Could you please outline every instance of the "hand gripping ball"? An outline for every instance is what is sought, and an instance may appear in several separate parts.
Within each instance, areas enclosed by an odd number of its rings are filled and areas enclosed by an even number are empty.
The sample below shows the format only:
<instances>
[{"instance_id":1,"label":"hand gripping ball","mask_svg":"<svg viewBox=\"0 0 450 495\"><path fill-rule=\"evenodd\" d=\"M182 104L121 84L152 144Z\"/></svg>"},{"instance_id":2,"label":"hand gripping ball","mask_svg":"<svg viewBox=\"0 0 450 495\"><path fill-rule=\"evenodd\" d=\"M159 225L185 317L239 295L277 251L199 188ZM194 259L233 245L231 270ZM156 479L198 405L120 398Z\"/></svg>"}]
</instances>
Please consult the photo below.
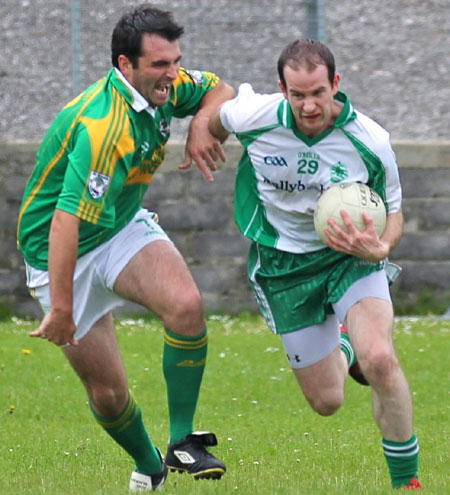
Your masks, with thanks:
<instances>
[{"instance_id":1,"label":"hand gripping ball","mask_svg":"<svg viewBox=\"0 0 450 495\"><path fill-rule=\"evenodd\" d=\"M366 213L373 219L376 232L379 236L383 233L386 223L386 210L382 199L375 191L365 184L354 182L352 183L341 183L332 186L323 193L319 199L314 214L314 222L315 230L323 241L326 242L325 229L332 230L328 223L328 219L331 218L340 226L345 230L345 226L340 213L343 209L347 212L355 225L361 231L365 229L365 224L361 213Z\"/></svg>"}]
</instances>

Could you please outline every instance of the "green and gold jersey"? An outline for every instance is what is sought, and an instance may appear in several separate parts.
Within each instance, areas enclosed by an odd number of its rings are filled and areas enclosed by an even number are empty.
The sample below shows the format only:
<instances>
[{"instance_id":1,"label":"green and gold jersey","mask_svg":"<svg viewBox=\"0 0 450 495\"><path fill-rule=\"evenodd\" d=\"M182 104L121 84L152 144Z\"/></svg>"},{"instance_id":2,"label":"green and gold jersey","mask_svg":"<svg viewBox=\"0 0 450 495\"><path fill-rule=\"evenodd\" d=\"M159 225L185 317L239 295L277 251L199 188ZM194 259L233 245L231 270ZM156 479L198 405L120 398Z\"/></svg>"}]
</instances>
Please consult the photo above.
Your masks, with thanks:
<instances>
[{"instance_id":1,"label":"green and gold jersey","mask_svg":"<svg viewBox=\"0 0 450 495\"><path fill-rule=\"evenodd\" d=\"M112 69L106 77L96 82L62 109L48 131L38 151L36 165L26 187L18 218L18 246L28 264L38 269L47 270L49 230L55 207L75 215L81 219L79 239L79 257L111 238L130 221L140 207L142 199L155 172L164 159L164 149L170 134L171 117L181 118L195 114L205 93L217 85L219 78L212 73L180 69L179 74L173 85L168 103L162 107L152 108L126 81L117 69Z\"/></svg>"}]
</instances>

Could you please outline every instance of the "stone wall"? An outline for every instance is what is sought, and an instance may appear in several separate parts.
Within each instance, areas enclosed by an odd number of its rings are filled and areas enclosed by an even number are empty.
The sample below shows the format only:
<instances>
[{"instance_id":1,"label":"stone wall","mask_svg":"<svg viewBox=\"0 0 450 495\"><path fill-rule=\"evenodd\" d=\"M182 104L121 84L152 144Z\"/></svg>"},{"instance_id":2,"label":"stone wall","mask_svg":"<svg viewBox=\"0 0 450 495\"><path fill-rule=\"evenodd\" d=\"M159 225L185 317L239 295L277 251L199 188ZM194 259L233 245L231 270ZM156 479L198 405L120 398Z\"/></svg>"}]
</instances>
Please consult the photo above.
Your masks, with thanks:
<instances>
[{"instance_id":1,"label":"stone wall","mask_svg":"<svg viewBox=\"0 0 450 495\"><path fill-rule=\"evenodd\" d=\"M168 146L166 160L155 176L146 196L144 206L159 213L161 223L185 257L201 290L208 310L234 312L257 309L246 278L246 256L248 241L238 232L233 219L233 196L235 167L242 150L237 142L230 141L225 148L229 161L215 173L215 181L210 185L194 167L188 171L178 171L176 167L184 161L183 145L174 141ZM405 234L391 258L403 268L402 276L393 288L396 297L408 302L411 307L425 290L444 302L449 293L450 265L449 235L450 227L450 142L402 142L393 142L399 165L404 195ZM33 166L37 143L0 143L0 303L21 315L40 316L40 310L26 290L22 259L16 248L15 233L18 210L25 184ZM126 307L126 311L134 311L138 308L131 305Z\"/></svg>"}]
</instances>

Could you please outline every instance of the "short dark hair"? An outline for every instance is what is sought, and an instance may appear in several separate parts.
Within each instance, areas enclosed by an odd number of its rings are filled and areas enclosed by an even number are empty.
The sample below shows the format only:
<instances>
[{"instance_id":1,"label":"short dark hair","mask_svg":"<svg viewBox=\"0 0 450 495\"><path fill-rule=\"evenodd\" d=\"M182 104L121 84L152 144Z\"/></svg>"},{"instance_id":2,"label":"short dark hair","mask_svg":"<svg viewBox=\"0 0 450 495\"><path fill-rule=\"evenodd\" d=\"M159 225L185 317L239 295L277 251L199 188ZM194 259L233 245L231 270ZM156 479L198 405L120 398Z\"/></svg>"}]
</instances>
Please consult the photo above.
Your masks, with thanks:
<instances>
[{"instance_id":1,"label":"short dark hair","mask_svg":"<svg viewBox=\"0 0 450 495\"><path fill-rule=\"evenodd\" d=\"M284 74L284 67L287 65L295 70L300 66L304 66L308 71L312 71L319 65L326 65L328 72L328 78L332 86L336 70L334 56L330 49L325 45L317 40L305 39L297 39L287 45L282 52L278 60L278 75L282 84L286 89L286 82Z\"/></svg>"},{"instance_id":2,"label":"short dark hair","mask_svg":"<svg viewBox=\"0 0 450 495\"><path fill-rule=\"evenodd\" d=\"M149 4L142 4L131 9L123 14L113 30L111 42L111 51L112 65L118 68L118 57L122 54L126 56L131 62L135 69L137 66L137 58L142 55L142 37L144 33L156 34L169 41L174 41L180 38L184 32L184 28L176 23L173 19L172 12L161 10Z\"/></svg>"}]
</instances>

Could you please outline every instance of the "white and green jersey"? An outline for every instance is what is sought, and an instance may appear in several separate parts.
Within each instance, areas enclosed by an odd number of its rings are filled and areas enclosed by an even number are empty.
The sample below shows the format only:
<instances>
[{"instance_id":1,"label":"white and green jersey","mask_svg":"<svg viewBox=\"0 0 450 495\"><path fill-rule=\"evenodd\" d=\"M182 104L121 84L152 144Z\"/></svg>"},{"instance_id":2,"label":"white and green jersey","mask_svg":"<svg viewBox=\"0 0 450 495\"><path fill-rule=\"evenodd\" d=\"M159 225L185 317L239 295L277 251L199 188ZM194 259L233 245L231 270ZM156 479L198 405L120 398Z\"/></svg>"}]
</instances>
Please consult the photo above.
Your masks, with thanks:
<instances>
[{"instance_id":1,"label":"white and green jersey","mask_svg":"<svg viewBox=\"0 0 450 495\"><path fill-rule=\"evenodd\" d=\"M281 93L271 94L256 94L249 84L242 84L237 96L223 105L220 115L223 127L235 134L245 149L238 166L235 191L235 215L237 224L242 233L255 242L287 252L304 253L321 249L325 247L314 229L313 216L319 196L334 183L359 181L367 184L378 192L383 199L388 213L398 212L401 207L401 189L395 156L390 144L388 133L375 122L354 109L345 93L339 91L335 99L343 108L333 126L318 136L310 139L297 130L289 103Z\"/></svg>"}]
</instances>

